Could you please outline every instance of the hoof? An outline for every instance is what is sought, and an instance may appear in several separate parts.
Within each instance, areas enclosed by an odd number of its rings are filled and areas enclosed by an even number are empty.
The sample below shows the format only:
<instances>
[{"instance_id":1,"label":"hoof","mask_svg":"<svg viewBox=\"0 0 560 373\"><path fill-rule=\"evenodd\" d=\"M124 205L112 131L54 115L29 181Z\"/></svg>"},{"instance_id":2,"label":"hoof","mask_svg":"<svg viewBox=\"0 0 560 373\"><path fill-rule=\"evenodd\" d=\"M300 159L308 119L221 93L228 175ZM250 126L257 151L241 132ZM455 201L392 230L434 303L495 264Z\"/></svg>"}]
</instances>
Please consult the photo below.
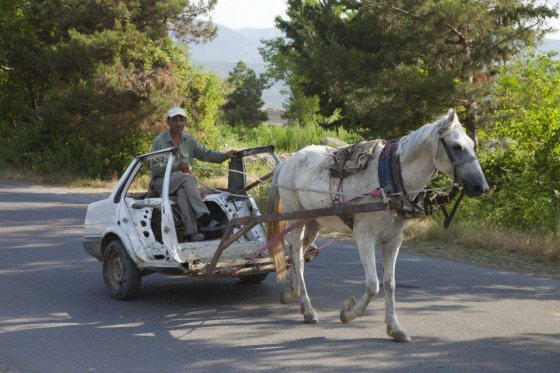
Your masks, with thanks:
<instances>
[{"instance_id":1,"label":"hoof","mask_svg":"<svg viewBox=\"0 0 560 373\"><path fill-rule=\"evenodd\" d=\"M390 336L397 342L410 342L411 340L411 338L403 331L399 331L392 334L394 335Z\"/></svg>"},{"instance_id":2,"label":"hoof","mask_svg":"<svg viewBox=\"0 0 560 373\"><path fill-rule=\"evenodd\" d=\"M288 304L298 297L298 295L296 294L294 294L293 290L290 288L288 288L281 294L280 299L281 303L284 304Z\"/></svg>"},{"instance_id":3,"label":"hoof","mask_svg":"<svg viewBox=\"0 0 560 373\"><path fill-rule=\"evenodd\" d=\"M347 323L353 320L357 317L356 315L352 316L348 316L348 314L354 307L356 303L356 301L355 297L352 297L347 300L346 300L340 313L340 321L343 323Z\"/></svg>"},{"instance_id":4,"label":"hoof","mask_svg":"<svg viewBox=\"0 0 560 373\"><path fill-rule=\"evenodd\" d=\"M309 312L305 312L305 308L303 303L301 303L300 306L300 310L301 312L304 316L304 322L308 324L314 324L318 323L318 318L316 313L311 307L311 311Z\"/></svg>"},{"instance_id":5,"label":"hoof","mask_svg":"<svg viewBox=\"0 0 560 373\"><path fill-rule=\"evenodd\" d=\"M317 324L319 320L318 319L316 312L312 311L314 312L308 314L304 314L304 322L307 324Z\"/></svg>"},{"instance_id":6,"label":"hoof","mask_svg":"<svg viewBox=\"0 0 560 373\"><path fill-rule=\"evenodd\" d=\"M387 327L387 333L394 341L399 342L409 342L412 340L411 339L404 330L392 330L388 325Z\"/></svg>"},{"instance_id":7,"label":"hoof","mask_svg":"<svg viewBox=\"0 0 560 373\"><path fill-rule=\"evenodd\" d=\"M343 323L347 323L353 320L349 318L347 318L345 310L344 309L340 311L340 321Z\"/></svg>"}]
</instances>

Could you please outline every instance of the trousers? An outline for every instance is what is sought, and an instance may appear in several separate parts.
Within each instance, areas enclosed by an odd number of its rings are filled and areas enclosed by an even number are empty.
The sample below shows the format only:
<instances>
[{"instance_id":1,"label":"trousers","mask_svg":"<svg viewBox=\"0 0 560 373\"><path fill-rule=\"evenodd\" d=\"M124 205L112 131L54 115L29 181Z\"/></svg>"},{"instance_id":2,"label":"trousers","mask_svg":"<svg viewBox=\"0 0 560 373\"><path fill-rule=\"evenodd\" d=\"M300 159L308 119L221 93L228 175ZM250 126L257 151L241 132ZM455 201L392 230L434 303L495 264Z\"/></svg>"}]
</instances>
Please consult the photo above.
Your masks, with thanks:
<instances>
[{"instance_id":1,"label":"trousers","mask_svg":"<svg viewBox=\"0 0 560 373\"><path fill-rule=\"evenodd\" d=\"M177 203L185 224L185 234L190 235L198 232L196 220L205 214L209 214L210 213L207 207L203 201L198 189L197 181L194 175L186 173L175 173L170 176L169 194L177 194ZM152 180L152 187L157 190L162 191L163 177L157 177Z\"/></svg>"}]
</instances>

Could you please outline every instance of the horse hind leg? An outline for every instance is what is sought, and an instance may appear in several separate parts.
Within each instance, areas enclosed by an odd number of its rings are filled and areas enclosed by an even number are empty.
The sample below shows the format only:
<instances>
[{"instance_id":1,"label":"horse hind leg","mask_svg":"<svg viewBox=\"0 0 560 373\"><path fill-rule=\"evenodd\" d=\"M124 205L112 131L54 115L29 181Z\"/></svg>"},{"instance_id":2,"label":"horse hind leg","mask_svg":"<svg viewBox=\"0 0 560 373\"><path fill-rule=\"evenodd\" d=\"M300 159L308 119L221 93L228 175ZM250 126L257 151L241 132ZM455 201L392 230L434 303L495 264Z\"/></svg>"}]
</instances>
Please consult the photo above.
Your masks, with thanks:
<instances>
[{"instance_id":1,"label":"horse hind leg","mask_svg":"<svg viewBox=\"0 0 560 373\"><path fill-rule=\"evenodd\" d=\"M293 264L289 270L290 285L284 290L280 298L281 303L286 304L290 303L301 295ZM316 221L312 221L304 226L303 245L303 251L311 245L315 240L319 233L320 229L320 225Z\"/></svg>"},{"instance_id":2,"label":"horse hind leg","mask_svg":"<svg viewBox=\"0 0 560 373\"><path fill-rule=\"evenodd\" d=\"M303 228L299 228L290 233L288 239L293 269L292 276L292 288L300 290L301 310L303 314L305 323L318 323L318 317L311 304L311 302L307 292L304 277L304 269L303 246L302 248L303 240Z\"/></svg>"},{"instance_id":3,"label":"horse hind leg","mask_svg":"<svg viewBox=\"0 0 560 373\"><path fill-rule=\"evenodd\" d=\"M402 243L402 234L392 240L382 243L383 263L384 272L383 275L383 283L385 295L385 321L387 328L387 334L398 342L409 342L411 339L403 327L398 323L395 306L395 269L396 261L401 243Z\"/></svg>"},{"instance_id":4,"label":"horse hind leg","mask_svg":"<svg viewBox=\"0 0 560 373\"><path fill-rule=\"evenodd\" d=\"M289 270L290 285L285 289L281 295L280 300L282 304L288 304L300 296L301 293L297 284L295 271L292 265Z\"/></svg>"},{"instance_id":5,"label":"horse hind leg","mask_svg":"<svg viewBox=\"0 0 560 373\"><path fill-rule=\"evenodd\" d=\"M354 297L350 297L344 304L340 314L340 319L342 323L347 323L363 315L372 298L379 293L379 282L376 271L375 250L374 240L369 236L365 236L363 237L356 237L356 240L365 274L366 280L366 288L365 292L357 302Z\"/></svg>"},{"instance_id":6,"label":"horse hind leg","mask_svg":"<svg viewBox=\"0 0 560 373\"><path fill-rule=\"evenodd\" d=\"M314 243L319 233L321 228L320 224L315 221L313 221L305 225L304 235L303 240L303 247L302 247L304 254L304 258L309 248L316 249L316 247L310 247ZM317 253L312 254L305 259L309 263L314 257L318 255L318 251Z\"/></svg>"}]
</instances>

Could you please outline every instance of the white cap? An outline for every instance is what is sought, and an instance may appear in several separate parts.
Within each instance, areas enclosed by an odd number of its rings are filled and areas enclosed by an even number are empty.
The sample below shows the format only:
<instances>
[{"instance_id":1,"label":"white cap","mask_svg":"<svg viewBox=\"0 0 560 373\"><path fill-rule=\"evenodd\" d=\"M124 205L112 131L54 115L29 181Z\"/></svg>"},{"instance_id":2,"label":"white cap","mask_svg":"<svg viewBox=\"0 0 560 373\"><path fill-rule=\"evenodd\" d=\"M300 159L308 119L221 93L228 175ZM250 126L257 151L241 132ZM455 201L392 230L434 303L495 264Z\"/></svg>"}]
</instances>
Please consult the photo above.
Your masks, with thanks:
<instances>
[{"instance_id":1,"label":"white cap","mask_svg":"<svg viewBox=\"0 0 560 373\"><path fill-rule=\"evenodd\" d=\"M179 115L180 115L186 118L187 117L185 112L182 108L178 107L173 107L175 108L172 108L168 111L167 116L171 118L176 116Z\"/></svg>"}]
</instances>

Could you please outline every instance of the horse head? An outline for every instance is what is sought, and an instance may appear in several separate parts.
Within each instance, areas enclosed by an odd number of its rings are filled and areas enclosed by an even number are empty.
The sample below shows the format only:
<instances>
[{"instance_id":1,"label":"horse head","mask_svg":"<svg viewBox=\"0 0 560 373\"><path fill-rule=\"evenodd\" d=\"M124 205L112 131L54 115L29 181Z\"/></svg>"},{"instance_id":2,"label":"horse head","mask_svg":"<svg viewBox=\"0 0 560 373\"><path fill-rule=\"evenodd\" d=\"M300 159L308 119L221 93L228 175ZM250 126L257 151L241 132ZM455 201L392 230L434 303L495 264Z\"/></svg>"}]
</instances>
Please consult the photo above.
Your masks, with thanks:
<instances>
[{"instance_id":1,"label":"horse head","mask_svg":"<svg viewBox=\"0 0 560 373\"><path fill-rule=\"evenodd\" d=\"M454 177L454 181L457 182L463 186L465 193L468 197L478 197L489 190L488 184L475 154L474 143L470 137L465 132L454 110L450 109L446 115L440 121L440 126L437 132L438 139L434 159L434 164L438 170Z\"/></svg>"}]
</instances>

